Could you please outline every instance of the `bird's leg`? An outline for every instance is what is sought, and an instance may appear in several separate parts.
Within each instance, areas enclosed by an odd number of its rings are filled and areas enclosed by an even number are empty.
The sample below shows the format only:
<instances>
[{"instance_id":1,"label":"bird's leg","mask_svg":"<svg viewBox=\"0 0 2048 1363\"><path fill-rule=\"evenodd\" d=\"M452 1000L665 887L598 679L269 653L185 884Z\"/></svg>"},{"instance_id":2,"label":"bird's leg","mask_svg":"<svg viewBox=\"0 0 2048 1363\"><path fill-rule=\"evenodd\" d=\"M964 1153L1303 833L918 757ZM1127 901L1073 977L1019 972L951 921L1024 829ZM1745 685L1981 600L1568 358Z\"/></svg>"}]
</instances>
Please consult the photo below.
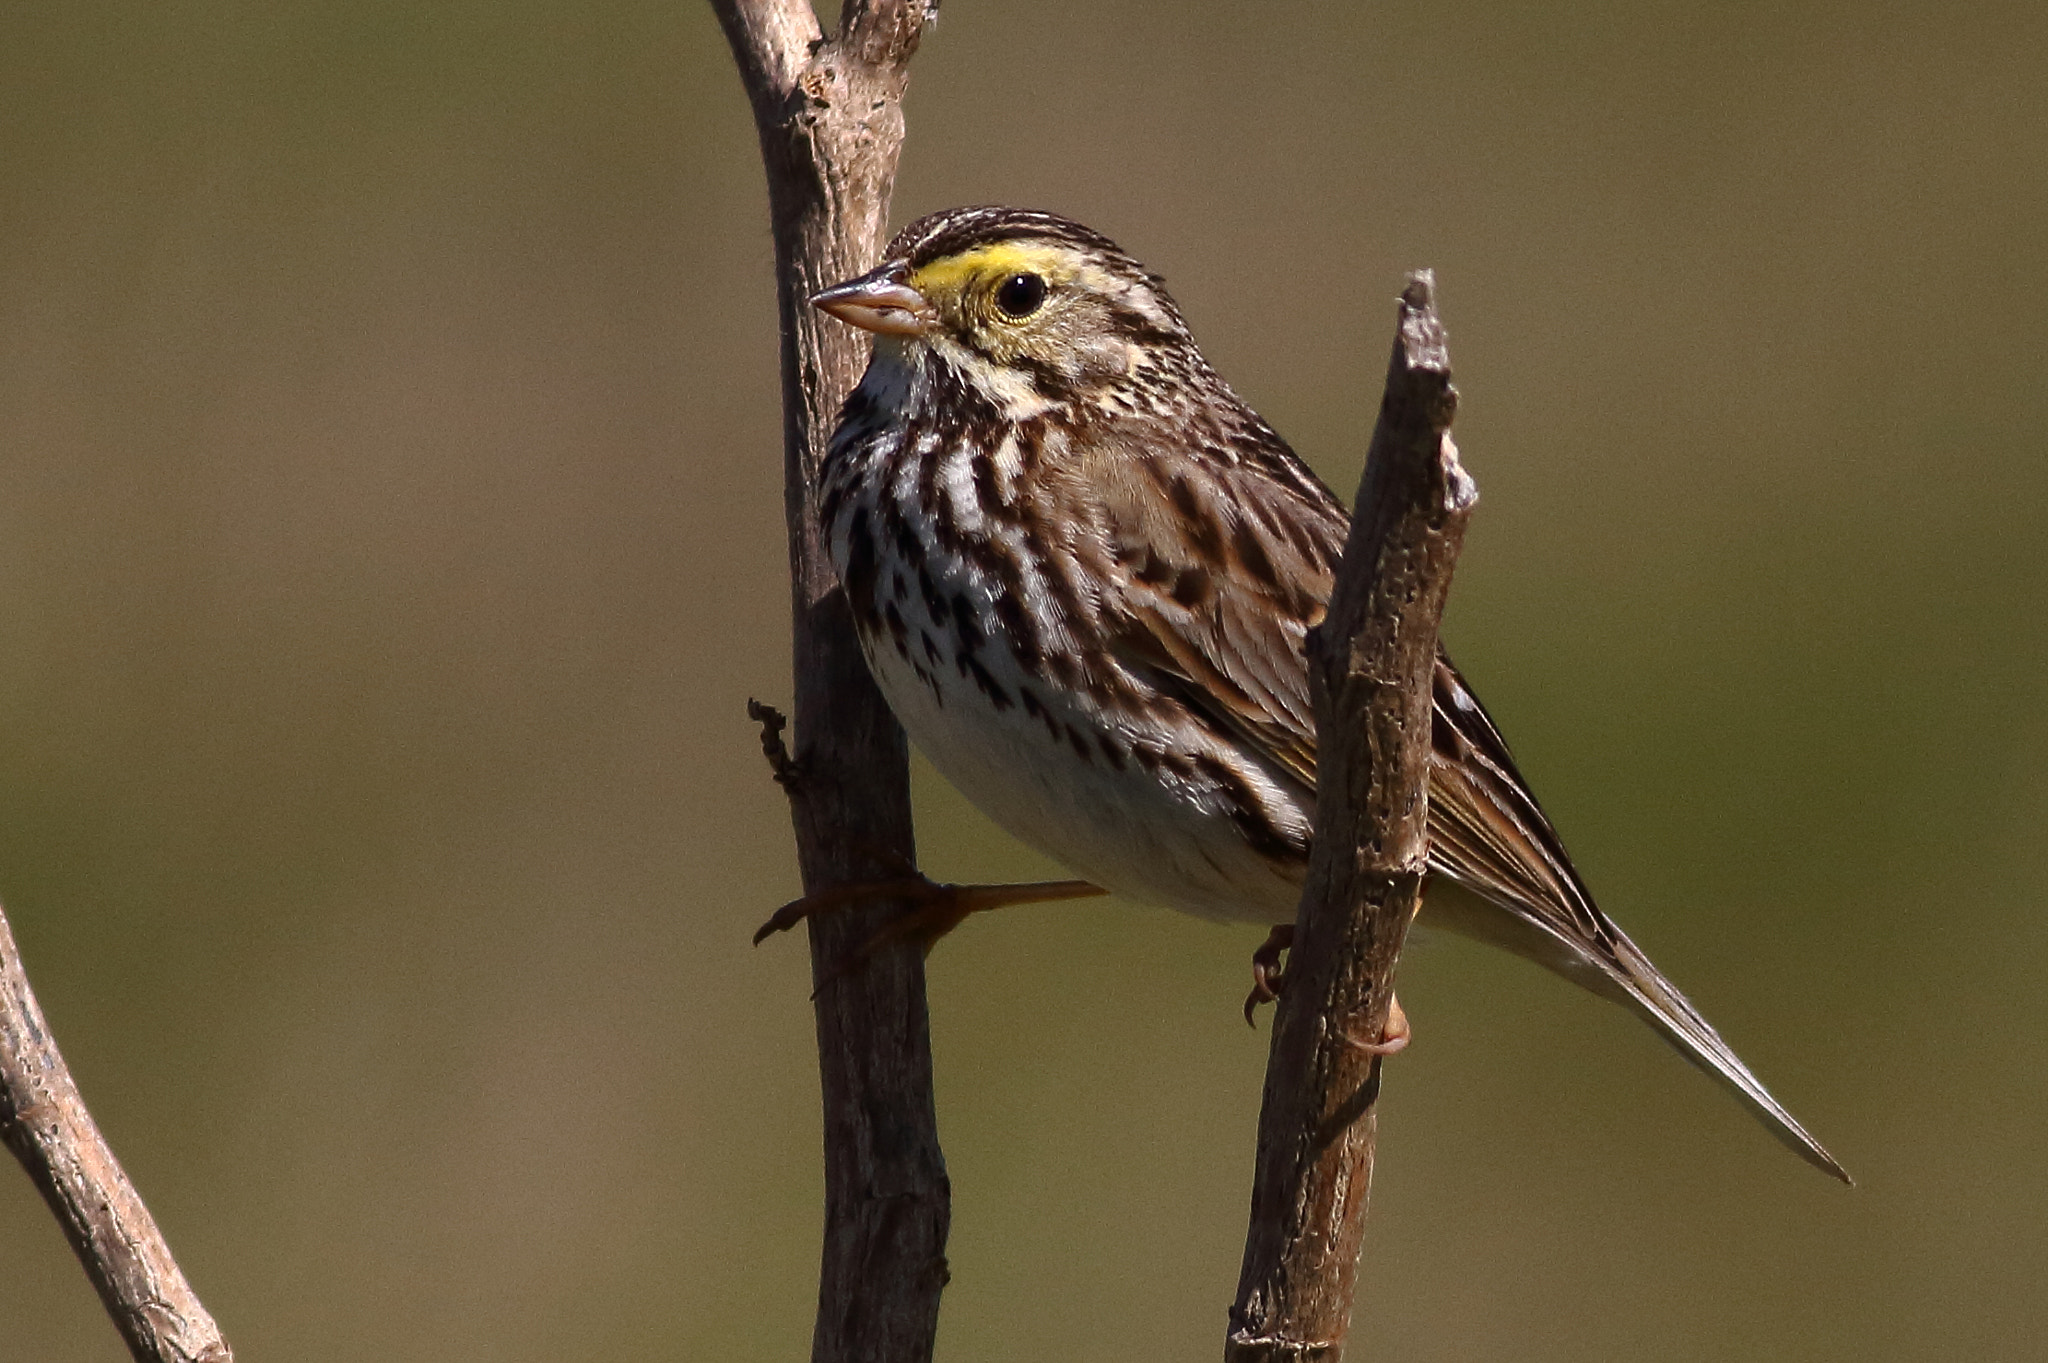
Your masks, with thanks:
<instances>
[{"instance_id":1,"label":"bird's leg","mask_svg":"<svg viewBox=\"0 0 2048 1363\"><path fill-rule=\"evenodd\" d=\"M1253 953L1252 964L1254 984L1245 1002L1244 1013L1248 1025L1253 1025L1256 1006L1277 1000L1285 986L1285 972L1281 966L1281 955L1292 948L1296 928L1292 923L1273 926L1265 942ZM1364 1041L1345 1033L1345 1039L1351 1046L1368 1054L1382 1056L1394 1054L1406 1048L1412 1038L1412 1028L1396 997L1390 998L1387 1024L1377 1041Z\"/></svg>"},{"instance_id":2,"label":"bird's leg","mask_svg":"<svg viewBox=\"0 0 2048 1363\"><path fill-rule=\"evenodd\" d=\"M933 882L900 857L891 857L901 873L891 878L832 885L783 906L753 934L756 946L774 933L788 930L808 918L868 900L902 900L910 906L875 931L820 980L820 986L856 969L874 950L892 941L911 940L927 953L936 942L970 915L1016 904L1046 902L1101 895L1108 892L1086 881L1072 880L1001 884L958 884Z\"/></svg>"},{"instance_id":3,"label":"bird's leg","mask_svg":"<svg viewBox=\"0 0 2048 1363\"><path fill-rule=\"evenodd\" d=\"M908 901L912 907L888 922L863 949L863 953L886 942L906 938L917 941L927 950L968 916L1006 906L1102 895L1108 892L1086 881L1072 880L1001 884L959 884L935 882L920 874L892 878L834 885L784 905L753 934L756 946L775 932L785 931L813 916L867 900L898 899Z\"/></svg>"}]
</instances>

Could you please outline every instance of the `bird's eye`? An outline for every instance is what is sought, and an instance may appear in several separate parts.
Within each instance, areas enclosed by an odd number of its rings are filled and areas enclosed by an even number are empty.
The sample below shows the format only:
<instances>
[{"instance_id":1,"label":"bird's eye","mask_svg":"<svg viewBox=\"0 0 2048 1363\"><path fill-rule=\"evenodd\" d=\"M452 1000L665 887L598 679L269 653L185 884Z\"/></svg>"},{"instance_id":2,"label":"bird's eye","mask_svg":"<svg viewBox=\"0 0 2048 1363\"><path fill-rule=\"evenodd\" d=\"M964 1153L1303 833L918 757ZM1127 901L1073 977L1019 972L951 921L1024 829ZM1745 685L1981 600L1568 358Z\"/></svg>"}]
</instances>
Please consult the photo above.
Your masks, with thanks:
<instances>
[{"instance_id":1,"label":"bird's eye","mask_svg":"<svg viewBox=\"0 0 2048 1363\"><path fill-rule=\"evenodd\" d=\"M998 307L1011 319L1022 319L1037 311L1045 300L1048 290L1045 279L1038 274L1024 273L1010 276L997 288L995 299Z\"/></svg>"}]
</instances>

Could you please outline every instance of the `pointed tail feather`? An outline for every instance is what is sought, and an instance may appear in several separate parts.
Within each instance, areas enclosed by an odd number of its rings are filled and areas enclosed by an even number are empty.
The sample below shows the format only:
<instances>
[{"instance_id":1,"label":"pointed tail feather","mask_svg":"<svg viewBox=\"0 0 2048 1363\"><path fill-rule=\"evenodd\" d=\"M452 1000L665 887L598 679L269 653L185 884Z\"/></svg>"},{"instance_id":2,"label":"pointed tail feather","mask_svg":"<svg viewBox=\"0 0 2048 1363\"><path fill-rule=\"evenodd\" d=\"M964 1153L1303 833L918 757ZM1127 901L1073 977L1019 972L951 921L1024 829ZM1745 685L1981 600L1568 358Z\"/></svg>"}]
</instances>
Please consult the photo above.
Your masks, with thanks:
<instances>
[{"instance_id":1,"label":"pointed tail feather","mask_svg":"<svg viewBox=\"0 0 2048 1363\"><path fill-rule=\"evenodd\" d=\"M1612 980L1613 996L1637 1010L1690 1062L1718 1080L1749 1108L1780 1142L1809 1163L1853 1187L1853 1179L1834 1157L1776 1100L1691 1003L1676 989L1633 943L1617 934L1617 967Z\"/></svg>"},{"instance_id":2,"label":"pointed tail feather","mask_svg":"<svg viewBox=\"0 0 2048 1363\"><path fill-rule=\"evenodd\" d=\"M1610 920L1601 917L1605 936L1616 950L1612 959L1596 956L1526 910L1506 906L1466 886L1438 878L1431 887L1420 923L1438 926L1524 957L1600 996L1625 1005L1648 1021L1682 1056L1730 1090L1780 1142L1809 1163L1852 1187L1853 1179L1831 1154L1777 1101L1687 999Z\"/></svg>"},{"instance_id":3,"label":"pointed tail feather","mask_svg":"<svg viewBox=\"0 0 2048 1363\"><path fill-rule=\"evenodd\" d=\"M1837 1161L1777 1102L1690 1003L1594 903L1558 836L1529 790L1496 726L1441 650L1433 689L1434 717L1429 819L1431 868L1467 893L1454 895L1432 891L1433 916L1451 928L1506 947L1640 1013L1690 1061L1729 1088L1790 1150L1845 1183L1853 1182Z\"/></svg>"}]
</instances>

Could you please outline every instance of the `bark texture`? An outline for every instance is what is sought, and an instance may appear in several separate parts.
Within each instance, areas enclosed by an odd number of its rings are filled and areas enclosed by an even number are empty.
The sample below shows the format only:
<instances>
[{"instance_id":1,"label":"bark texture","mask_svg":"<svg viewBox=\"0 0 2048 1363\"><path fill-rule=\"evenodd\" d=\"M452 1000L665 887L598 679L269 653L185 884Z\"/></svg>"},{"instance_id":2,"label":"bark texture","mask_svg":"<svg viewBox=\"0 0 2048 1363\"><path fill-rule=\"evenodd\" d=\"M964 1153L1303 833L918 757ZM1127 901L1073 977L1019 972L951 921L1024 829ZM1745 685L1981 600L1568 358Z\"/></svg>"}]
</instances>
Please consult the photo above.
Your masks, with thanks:
<instances>
[{"instance_id":1,"label":"bark texture","mask_svg":"<svg viewBox=\"0 0 2048 1363\"><path fill-rule=\"evenodd\" d=\"M1289 1363L1341 1359L1352 1313L1373 1161L1381 1057L1359 1046L1380 1041L1387 1023L1396 961L1420 898L1426 853L1426 785L1431 739L1431 684L1440 618L1476 491L1449 436L1456 400L1430 271L1413 274L1401 299L1399 328L1347 542L1327 615L1309 642L1318 738L1318 801L1314 846L1273 1036L1261 1112L1251 1218L1238 1295L1231 1312L1225 1363Z\"/></svg>"},{"instance_id":2,"label":"bark texture","mask_svg":"<svg viewBox=\"0 0 2048 1363\"><path fill-rule=\"evenodd\" d=\"M937 10L936 0L847 0L835 35L825 37L808 0L713 0L755 113L769 192L781 317L786 509L792 582L795 752L786 776L805 894L835 885L897 878L914 857L906 741L869 675L822 540L812 493L836 414L868 358L866 333L824 320L807 302L810 294L870 269L880 256L903 131L901 108L909 60ZM914 1363L931 1358L945 1262L951 1196L936 1130L922 955L914 943L884 945L858 970L828 978L833 967L901 907L869 902L809 920L824 1121L826 1212L818 1314L812 1353L815 1363Z\"/></svg>"},{"instance_id":3,"label":"bark texture","mask_svg":"<svg viewBox=\"0 0 2048 1363\"><path fill-rule=\"evenodd\" d=\"M160 1232L87 1110L31 990L4 912L0 912L0 1132L52 1209L137 1363L233 1363L229 1346L177 1266Z\"/></svg>"}]
</instances>

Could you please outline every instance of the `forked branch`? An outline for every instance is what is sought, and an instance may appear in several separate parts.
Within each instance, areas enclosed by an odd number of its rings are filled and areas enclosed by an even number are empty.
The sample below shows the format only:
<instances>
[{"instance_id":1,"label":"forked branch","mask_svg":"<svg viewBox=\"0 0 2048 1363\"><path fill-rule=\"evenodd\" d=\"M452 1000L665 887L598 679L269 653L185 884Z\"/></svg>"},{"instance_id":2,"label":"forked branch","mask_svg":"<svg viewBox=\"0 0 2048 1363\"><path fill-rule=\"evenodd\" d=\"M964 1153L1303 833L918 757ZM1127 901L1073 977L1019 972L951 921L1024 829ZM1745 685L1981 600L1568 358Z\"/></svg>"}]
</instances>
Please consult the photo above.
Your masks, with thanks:
<instances>
[{"instance_id":1,"label":"forked branch","mask_svg":"<svg viewBox=\"0 0 2048 1363\"><path fill-rule=\"evenodd\" d=\"M87 1110L31 990L4 912L0 912L0 1133L43 1194L137 1363L233 1363L229 1346L180 1271L156 1225Z\"/></svg>"},{"instance_id":2,"label":"forked branch","mask_svg":"<svg viewBox=\"0 0 2048 1363\"><path fill-rule=\"evenodd\" d=\"M1476 491L1448 434L1457 403L1430 271L1413 274L1401 299L1399 328L1348 539L1326 618L1311 638L1310 667L1318 737L1317 814L1313 846L1284 994L1277 1008L1261 1113L1250 1224L1238 1295L1231 1312L1225 1363L1291 1363L1340 1359L1351 1319L1373 1160L1381 1056L1374 1049L1387 1028L1396 961L1420 898L1426 851L1426 785L1431 743L1432 683L1439 622Z\"/></svg>"},{"instance_id":3,"label":"forked branch","mask_svg":"<svg viewBox=\"0 0 2048 1363\"><path fill-rule=\"evenodd\" d=\"M792 583L795 748L789 792L804 892L888 878L914 858L906 742L870 677L823 545L812 493L834 419L868 357L864 331L826 324L806 303L812 293L869 269L880 255L903 129L901 106L910 59L936 11L936 0L847 0L836 35L824 37L808 0L713 0L754 110L769 191L782 331L785 497ZM826 1218L813 1363L918 1363L932 1354L949 1221L949 1189L936 1133L922 952L909 940L875 950L859 972L834 969L901 906L867 901L809 921L824 1120Z\"/></svg>"}]
</instances>

